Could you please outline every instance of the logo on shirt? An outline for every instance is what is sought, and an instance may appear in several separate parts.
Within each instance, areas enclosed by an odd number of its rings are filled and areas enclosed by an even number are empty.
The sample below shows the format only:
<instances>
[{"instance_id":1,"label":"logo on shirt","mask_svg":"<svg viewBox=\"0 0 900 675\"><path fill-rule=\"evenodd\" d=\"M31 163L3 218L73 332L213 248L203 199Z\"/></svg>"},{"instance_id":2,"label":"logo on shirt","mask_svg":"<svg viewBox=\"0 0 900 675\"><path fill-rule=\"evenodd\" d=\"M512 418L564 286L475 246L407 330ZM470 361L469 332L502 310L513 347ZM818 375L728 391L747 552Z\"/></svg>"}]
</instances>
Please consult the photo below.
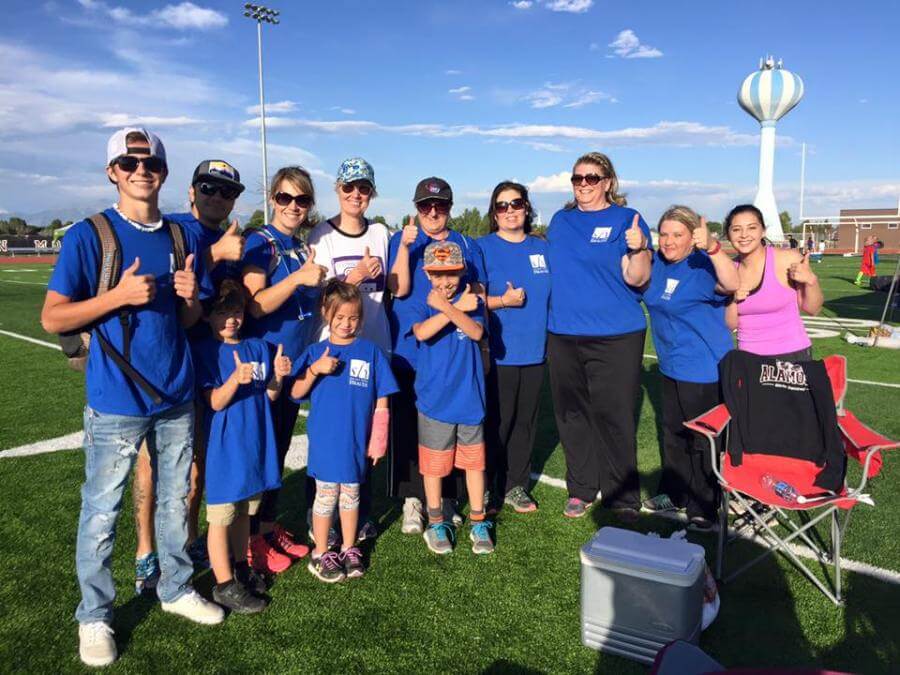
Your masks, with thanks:
<instances>
[{"instance_id":1,"label":"logo on shirt","mask_svg":"<svg viewBox=\"0 0 900 675\"><path fill-rule=\"evenodd\" d=\"M681 281L677 279L666 279L666 287L661 299L666 301L670 300L672 296Z\"/></svg>"},{"instance_id":2,"label":"logo on shirt","mask_svg":"<svg viewBox=\"0 0 900 675\"><path fill-rule=\"evenodd\" d=\"M536 274L545 274L549 272L545 259L544 254L530 254L529 258L533 273Z\"/></svg>"},{"instance_id":3,"label":"logo on shirt","mask_svg":"<svg viewBox=\"0 0 900 675\"><path fill-rule=\"evenodd\" d=\"M765 364L761 365L760 377L759 381L761 385L770 386L797 391L804 391L808 390L808 386L806 376L802 366L791 362L777 360L775 365Z\"/></svg>"},{"instance_id":4,"label":"logo on shirt","mask_svg":"<svg viewBox=\"0 0 900 675\"><path fill-rule=\"evenodd\" d=\"M350 384L354 386L367 387L370 379L370 363L361 359L350 359L349 380Z\"/></svg>"},{"instance_id":5,"label":"logo on shirt","mask_svg":"<svg viewBox=\"0 0 900 675\"><path fill-rule=\"evenodd\" d=\"M591 243L604 243L609 239L612 229L611 227L595 227L591 239Z\"/></svg>"},{"instance_id":6,"label":"logo on shirt","mask_svg":"<svg viewBox=\"0 0 900 675\"><path fill-rule=\"evenodd\" d=\"M252 381L266 382L267 378L267 364L264 362L251 361L250 363L252 367Z\"/></svg>"}]
</instances>

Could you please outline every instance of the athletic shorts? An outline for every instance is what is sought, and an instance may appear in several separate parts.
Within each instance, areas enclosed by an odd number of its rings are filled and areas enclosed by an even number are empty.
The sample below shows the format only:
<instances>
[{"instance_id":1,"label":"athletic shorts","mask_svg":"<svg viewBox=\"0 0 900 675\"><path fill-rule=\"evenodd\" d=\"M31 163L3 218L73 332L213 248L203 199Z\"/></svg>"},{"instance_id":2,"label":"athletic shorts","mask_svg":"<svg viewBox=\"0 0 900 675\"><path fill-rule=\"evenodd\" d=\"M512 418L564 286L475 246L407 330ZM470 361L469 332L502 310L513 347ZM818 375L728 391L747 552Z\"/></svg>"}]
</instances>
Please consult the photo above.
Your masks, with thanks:
<instances>
[{"instance_id":1,"label":"athletic shorts","mask_svg":"<svg viewBox=\"0 0 900 675\"><path fill-rule=\"evenodd\" d=\"M212 525L223 526L230 526L239 516L255 516L259 509L262 495L257 493L257 495L235 503L228 503L207 505L207 522Z\"/></svg>"},{"instance_id":2,"label":"athletic shorts","mask_svg":"<svg viewBox=\"0 0 900 675\"><path fill-rule=\"evenodd\" d=\"M465 470L485 470L485 447L483 425L452 424L435 420L418 411L418 432L419 466L420 473L425 476L443 477L449 475L454 467Z\"/></svg>"}]
</instances>

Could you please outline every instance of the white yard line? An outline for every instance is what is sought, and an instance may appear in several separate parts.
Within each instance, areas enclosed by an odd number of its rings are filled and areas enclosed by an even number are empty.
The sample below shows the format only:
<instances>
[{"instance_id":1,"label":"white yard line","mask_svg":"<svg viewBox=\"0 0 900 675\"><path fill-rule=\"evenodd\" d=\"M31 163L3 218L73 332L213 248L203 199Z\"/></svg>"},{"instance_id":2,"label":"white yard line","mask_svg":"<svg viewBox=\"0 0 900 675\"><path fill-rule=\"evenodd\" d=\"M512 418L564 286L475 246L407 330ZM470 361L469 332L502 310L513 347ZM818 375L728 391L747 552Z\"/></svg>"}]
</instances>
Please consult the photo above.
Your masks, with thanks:
<instances>
[{"instance_id":1,"label":"white yard line","mask_svg":"<svg viewBox=\"0 0 900 675\"><path fill-rule=\"evenodd\" d=\"M24 335L9 331L4 330L0 330L0 334L4 335L42 346L54 349L61 351L62 347L58 344L51 343Z\"/></svg>"},{"instance_id":2,"label":"white yard line","mask_svg":"<svg viewBox=\"0 0 900 675\"><path fill-rule=\"evenodd\" d=\"M29 444L6 450L0 451L0 458L4 458L28 456L53 452L62 450L80 448L82 445L83 435L83 431L79 431L59 437Z\"/></svg>"},{"instance_id":3,"label":"white yard line","mask_svg":"<svg viewBox=\"0 0 900 675\"><path fill-rule=\"evenodd\" d=\"M21 281L5 279L0 279L0 283L18 284L25 285L36 285L45 287L48 285L45 283L37 282Z\"/></svg>"}]
</instances>

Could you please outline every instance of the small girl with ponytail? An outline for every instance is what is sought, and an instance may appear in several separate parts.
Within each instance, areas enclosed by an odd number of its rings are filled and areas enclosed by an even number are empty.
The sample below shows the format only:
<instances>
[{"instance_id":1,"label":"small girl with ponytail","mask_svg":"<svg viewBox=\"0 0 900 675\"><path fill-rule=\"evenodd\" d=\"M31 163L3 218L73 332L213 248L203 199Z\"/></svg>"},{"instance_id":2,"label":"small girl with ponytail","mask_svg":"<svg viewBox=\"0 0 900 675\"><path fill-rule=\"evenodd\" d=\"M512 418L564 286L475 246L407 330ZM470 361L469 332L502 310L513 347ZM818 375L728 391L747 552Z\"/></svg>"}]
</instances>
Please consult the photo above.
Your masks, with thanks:
<instances>
[{"instance_id":1,"label":"small girl with ponytail","mask_svg":"<svg viewBox=\"0 0 900 675\"><path fill-rule=\"evenodd\" d=\"M386 454L389 418L388 396L399 390L391 371L389 358L374 342L356 336L362 325L362 298L358 288L335 278L327 282L322 295L321 309L322 319L329 328L329 338L308 346L296 363L297 377L291 390L291 397L296 400L309 398L311 405L307 426L309 440L308 475L317 481L312 521L315 547L307 568L321 581L332 583L364 575L365 569L361 552L356 545L359 513L360 486L365 480L367 459L374 465ZM340 553L328 549L328 534L335 508L339 508L342 541Z\"/></svg>"}]
</instances>

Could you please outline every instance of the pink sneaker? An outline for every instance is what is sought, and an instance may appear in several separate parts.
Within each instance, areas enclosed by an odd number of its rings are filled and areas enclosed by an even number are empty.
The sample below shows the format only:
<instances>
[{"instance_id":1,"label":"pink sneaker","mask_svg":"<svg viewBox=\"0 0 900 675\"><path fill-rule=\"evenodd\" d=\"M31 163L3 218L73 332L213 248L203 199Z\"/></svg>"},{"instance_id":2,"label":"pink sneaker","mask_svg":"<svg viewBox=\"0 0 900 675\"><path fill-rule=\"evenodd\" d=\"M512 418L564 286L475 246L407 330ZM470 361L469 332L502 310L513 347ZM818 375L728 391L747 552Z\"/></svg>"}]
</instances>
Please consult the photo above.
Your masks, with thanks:
<instances>
[{"instance_id":1,"label":"pink sneaker","mask_svg":"<svg viewBox=\"0 0 900 675\"><path fill-rule=\"evenodd\" d=\"M309 546L296 541L293 534L280 525L276 523L269 539L272 544L278 549L292 558L297 559L303 558L308 554L310 550Z\"/></svg>"},{"instance_id":2,"label":"pink sneaker","mask_svg":"<svg viewBox=\"0 0 900 675\"><path fill-rule=\"evenodd\" d=\"M276 574L287 570L290 566L292 561L290 557L280 552L271 546L264 536L260 535L254 535L250 537L248 548L248 562L256 571Z\"/></svg>"}]
</instances>

